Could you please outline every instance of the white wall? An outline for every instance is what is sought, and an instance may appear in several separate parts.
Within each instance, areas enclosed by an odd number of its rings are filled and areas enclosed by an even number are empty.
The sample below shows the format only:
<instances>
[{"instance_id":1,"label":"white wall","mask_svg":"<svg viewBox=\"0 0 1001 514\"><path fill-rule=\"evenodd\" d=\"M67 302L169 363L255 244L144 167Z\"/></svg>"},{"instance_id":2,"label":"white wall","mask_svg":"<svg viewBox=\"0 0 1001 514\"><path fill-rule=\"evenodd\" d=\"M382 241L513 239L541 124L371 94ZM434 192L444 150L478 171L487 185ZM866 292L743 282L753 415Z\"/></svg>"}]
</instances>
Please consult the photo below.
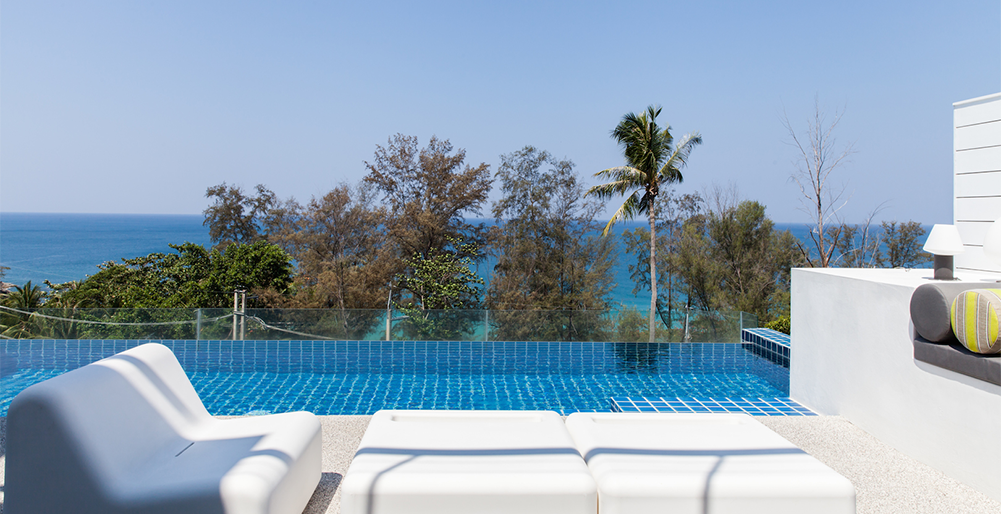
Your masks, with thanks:
<instances>
[{"instance_id":1,"label":"white wall","mask_svg":"<svg viewBox=\"0 0 1001 514\"><path fill-rule=\"evenodd\" d=\"M915 288L931 279L931 269L794 269L792 273L790 397L820 414L841 416L885 443L1000 501L1001 493L1001 387L913 359L912 332L909 311L910 296ZM987 276L969 271L963 279L977 281Z\"/></svg>"},{"instance_id":2,"label":"white wall","mask_svg":"<svg viewBox=\"0 0 1001 514\"><path fill-rule=\"evenodd\" d=\"M954 103L954 220L966 248L965 252L955 257L956 270L974 270L1001 273L1001 264L985 259L981 250L984 237L991 222L1001 217L1001 93Z\"/></svg>"}]
</instances>

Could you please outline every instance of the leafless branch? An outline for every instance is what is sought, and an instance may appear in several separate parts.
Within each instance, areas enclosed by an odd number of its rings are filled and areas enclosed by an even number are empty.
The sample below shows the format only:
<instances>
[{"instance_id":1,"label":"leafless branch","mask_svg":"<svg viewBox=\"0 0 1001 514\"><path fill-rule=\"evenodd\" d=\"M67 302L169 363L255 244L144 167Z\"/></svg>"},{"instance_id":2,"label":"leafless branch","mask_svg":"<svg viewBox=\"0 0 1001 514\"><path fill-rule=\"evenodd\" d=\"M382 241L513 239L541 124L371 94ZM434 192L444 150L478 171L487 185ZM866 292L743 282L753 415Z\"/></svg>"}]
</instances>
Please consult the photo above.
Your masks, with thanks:
<instances>
[{"instance_id":1,"label":"leafless branch","mask_svg":"<svg viewBox=\"0 0 1001 514\"><path fill-rule=\"evenodd\" d=\"M816 97L812 118L807 120L805 132L796 132L785 111L781 120L791 139L788 144L796 148L799 154L796 164L796 171L790 176L800 189L803 205L802 210L809 215L813 225L810 236L819 261L812 260L809 249L800 244L800 249L810 266L826 267L830 265L835 243L840 236L841 229L829 226L836 221L838 212L849 200L845 197L846 185L842 184L840 188L831 184L834 172L847 162L854 152L852 143L840 148L834 133L844 113L844 109L835 112L830 122L820 106L819 101Z\"/></svg>"}]
</instances>

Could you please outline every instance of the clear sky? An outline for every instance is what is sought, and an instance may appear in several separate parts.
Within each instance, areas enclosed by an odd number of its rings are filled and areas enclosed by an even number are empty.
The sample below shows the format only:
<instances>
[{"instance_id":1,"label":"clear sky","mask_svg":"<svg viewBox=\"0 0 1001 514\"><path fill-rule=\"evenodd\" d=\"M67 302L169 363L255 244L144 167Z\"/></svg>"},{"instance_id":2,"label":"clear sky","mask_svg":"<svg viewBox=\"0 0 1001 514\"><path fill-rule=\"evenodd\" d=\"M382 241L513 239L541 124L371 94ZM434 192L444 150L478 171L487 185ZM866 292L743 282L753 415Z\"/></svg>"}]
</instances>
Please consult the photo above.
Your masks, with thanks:
<instances>
[{"instance_id":1,"label":"clear sky","mask_svg":"<svg viewBox=\"0 0 1001 514\"><path fill-rule=\"evenodd\" d=\"M796 155L781 121L783 112L802 130L816 98L829 113L845 108L838 142L854 142L855 154L838 176L852 197L841 213L854 223L882 204L878 219L952 222L952 103L1001 91L1001 3L997 0L950 2L933 1L469 2L40 1L6 0L0 10L0 211L13 212L199 213L206 207L205 188L225 181L249 188L262 182L281 196L307 200L343 182L358 183L376 147L396 132L419 136L422 147L433 134L467 150L467 163L498 165L499 156L530 144L574 161L583 176L622 163L621 151L608 134L625 113L659 103L676 136L699 130L705 142L693 152L680 192L733 183L743 197L762 202L776 222L806 222L797 187L789 181Z\"/></svg>"}]
</instances>

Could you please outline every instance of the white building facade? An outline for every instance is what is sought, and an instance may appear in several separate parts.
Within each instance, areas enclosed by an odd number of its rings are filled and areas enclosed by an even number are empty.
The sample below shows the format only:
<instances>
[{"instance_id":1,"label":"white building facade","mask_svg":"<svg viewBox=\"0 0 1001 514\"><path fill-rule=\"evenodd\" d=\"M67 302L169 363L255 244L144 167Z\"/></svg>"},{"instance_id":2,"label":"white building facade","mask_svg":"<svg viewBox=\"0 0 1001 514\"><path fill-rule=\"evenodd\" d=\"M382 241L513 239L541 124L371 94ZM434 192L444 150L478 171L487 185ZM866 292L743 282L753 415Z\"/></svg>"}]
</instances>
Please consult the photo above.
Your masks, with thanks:
<instances>
[{"instance_id":1,"label":"white building facade","mask_svg":"<svg viewBox=\"0 0 1001 514\"><path fill-rule=\"evenodd\" d=\"M956 272L973 271L1001 273L1001 264L986 258L982 251L983 241L990 224L1001 217L1001 93L990 95L954 103L954 197L953 218L964 244L965 252L954 257Z\"/></svg>"}]
</instances>

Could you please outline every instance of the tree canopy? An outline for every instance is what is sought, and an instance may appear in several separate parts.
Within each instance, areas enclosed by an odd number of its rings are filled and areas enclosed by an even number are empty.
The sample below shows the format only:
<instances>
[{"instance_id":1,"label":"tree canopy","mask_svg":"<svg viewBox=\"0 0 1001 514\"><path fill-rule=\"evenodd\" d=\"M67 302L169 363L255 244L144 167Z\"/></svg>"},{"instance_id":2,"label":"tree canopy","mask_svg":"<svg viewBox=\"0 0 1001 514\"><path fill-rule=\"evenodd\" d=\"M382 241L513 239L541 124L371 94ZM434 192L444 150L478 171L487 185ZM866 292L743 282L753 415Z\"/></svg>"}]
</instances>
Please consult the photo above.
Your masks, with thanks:
<instances>
[{"instance_id":1,"label":"tree canopy","mask_svg":"<svg viewBox=\"0 0 1001 514\"><path fill-rule=\"evenodd\" d=\"M269 240L288 250L297 263L296 295L281 306L292 307L355 309L376 309L385 307L388 286L393 274L395 257L384 228L386 208L373 206L373 191L362 187L355 188L341 184L320 197L314 197L304 207L293 201L285 203L280 218L295 221L286 223L284 227L271 232Z\"/></svg>"},{"instance_id":2,"label":"tree canopy","mask_svg":"<svg viewBox=\"0 0 1001 514\"><path fill-rule=\"evenodd\" d=\"M492 235L492 252L497 258L487 295L489 308L503 311L537 309L572 311L596 311L608 308L607 297L613 285L614 241L595 235L600 226L593 220L601 210L599 201L584 198L583 184L569 160L557 160L547 152L528 146L521 150L502 156L497 175L503 195L492 207L497 223ZM541 324L548 329L558 330L551 337L560 338L580 337L601 328L598 318L574 315L568 312L560 315L563 322ZM516 339L525 331L544 330L539 324L503 322L504 337Z\"/></svg>"},{"instance_id":3,"label":"tree canopy","mask_svg":"<svg viewBox=\"0 0 1001 514\"><path fill-rule=\"evenodd\" d=\"M415 253L426 256L431 249L446 247L449 238L475 236L474 226L465 222L465 216L478 214L488 195L491 187L489 167L485 162L471 168L465 161L466 151L459 149L454 151L450 142L433 137L425 148L419 149L417 137L398 134L390 138L386 147L378 145L372 162L365 163L369 172L364 179L365 184L373 186L382 194L386 210L386 227L392 240L398 247L401 258L408 258Z\"/></svg>"},{"instance_id":4,"label":"tree canopy","mask_svg":"<svg viewBox=\"0 0 1001 514\"><path fill-rule=\"evenodd\" d=\"M926 263L931 260L931 255L923 251L920 240L925 234L925 229L916 221L910 221L898 223L897 221L883 221L881 225L886 252L880 254L877 260L880 265L892 268L911 268Z\"/></svg>"},{"instance_id":5,"label":"tree canopy","mask_svg":"<svg viewBox=\"0 0 1001 514\"><path fill-rule=\"evenodd\" d=\"M268 291L282 295L287 294L293 271L290 257L278 246L262 241L249 244L231 244L223 250L215 249L210 251L197 244L170 245L177 253L155 253L140 257L102 264L98 273L89 277L73 288L68 288L61 293L61 302L86 302L90 307L105 308L129 308L134 309L165 308L230 307L233 290L240 289L255 293Z\"/></svg>"},{"instance_id":6,"label":"tree canopy","mask_svg":"<svg viewBox=\"0 0 1001 514\"><path fill-rule=\"evenodd\" d=\"M689 219L685 223L678 249L676 269L685 286L685 292L696 306L709 311L736 310L753 313L763 322L788 314L788 298L790 271L799 261L795 238L787 231L775 231L773 222L765 216L765 208L757 202L717 196L704 212Z\"/></svg>"},{"instance_id":7,"label":"tree canopy","mask_svg":"<svg viewBox=\"0 0 1001 514\"><path fill-rule=\"evenodd\" d=\"M211 241L216 244L216 248L223 248L232 243L247 244L263 239L266 235L266 229L263 225L263 219L277 203L276 195L261 184L256 185L256 195L246 195L241 187L228 185L224 183L210 187L206 191L206 198L213 199L213 203L204 210L205 219L203 224L208 226Z\"/></svg>"},{"instance_id":8,"label":"tree canopy","mask_svg":"<svg viewBox=\"0 0 1001 514\"><path fill-rule=\"evenodd\" d=\"M480 287L485 282L471 268L474 256L480 256L479 245L474 242L465 242L458 238L447 237L448 246L441 249L431 248L425 256L416 252L406 262L407 272L396 275L396 283L403 289L410 292L410 297L395 304L408 318L412 333L421 337L450 339L470 331L470 318L452 311L459 309L477 309L482 307Z\"/></svg>"}]
</instances>

